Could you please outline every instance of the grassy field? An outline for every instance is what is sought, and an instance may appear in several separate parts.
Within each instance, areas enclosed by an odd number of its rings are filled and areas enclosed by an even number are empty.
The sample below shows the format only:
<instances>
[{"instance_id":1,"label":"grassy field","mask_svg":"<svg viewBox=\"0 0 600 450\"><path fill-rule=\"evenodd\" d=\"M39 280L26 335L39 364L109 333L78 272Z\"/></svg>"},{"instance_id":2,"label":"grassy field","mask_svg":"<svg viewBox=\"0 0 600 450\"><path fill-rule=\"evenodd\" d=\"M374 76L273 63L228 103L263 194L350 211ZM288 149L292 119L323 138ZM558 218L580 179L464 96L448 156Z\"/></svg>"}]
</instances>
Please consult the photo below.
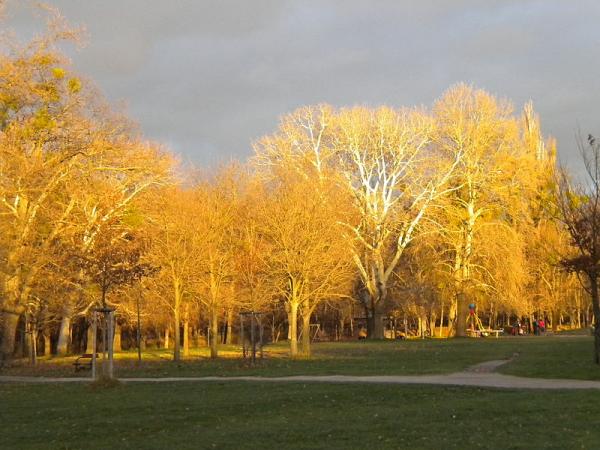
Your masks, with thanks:
<instances>
[{"instance_id":1,"label":"grassy field","mask_svg":"<svg viewBox=\"0 0 600 450\"><path fill-rule=\"evenodd\" d=\"M234 347L223 347L222 359L210 360L206 349L194 349L190 358L178 363L171 362L172 355L170 351L157 350L144 352L142 366L136 365L136 352L124 352L117 355L116 375L122 377L148 376L152 377L171 376L196 376L215 375L220 376L253 375L270 376L332 374L365 375L392 374L404 375L449 373L459 371L478 363L491 360L513 358L512 362L500 369L502 373L533 377L589 379L600 379L600 368L592 363L593 340L590 336L544 336L540 337L515 337L475 339L387 341L379 342L356 341L350 342L318 343L313 345L313 357L309 360L292 360L287 357L287 348L285 344L266 346L265 358L254 367L239 358L239 350ZM68 376L82 375L87 372L74 373L72 363L75 357L41 360L38 368L33 368L24 361L17 362L11 367L1 369L0 374L11 375Z\"/></svg>"},{"instance_id":2,"label":"grassy field","mask_svg":"<svg viewBox=\"0 0 600 450\"><path fill-rule=\"evenodd\" d=\"M565 336L561 337L554 337L542 338L536 341L536 338L528 338L531 342L524 341L519 350L519 356L509 364L500 368L499 372L512 375L531 377L600 380L600 367L593 362L593 338L589 336Z\"/></svg>"},{"instance_id":3,"label":"grassy field","mask_svg":"<svg viewBox=\"0 0 600 450\"><path fill-rule=\"evenodd\" d=\"M517 391L413 386L237 383L217 383L122 385L112 389L96 390L87 385L0 385L0 422L4 426L0 438L0 448L30 449L123 448L142 449L185 448L204 449L278 448L295 449L480 448L597 448L600 441L600 391Z\"/></svg>"},{"instance_id":4,"label":"grassy field","mask_svg":"<svg viewBox=\"0 0 600 450\"><path fill-rule=\"evenodd\" d=\"M256 382L206 383L126 384L111 388L100 388L85 384L53 385L0 384L0 448L37 449L114 448L204 448L375 449L398 448L597 448L600 441L600 391L529 391L427 386L329 384L306 383L272 384ZM209 359L205 349L194 350L191 358L178 364L170 362L171 352L151 351L144 353L144 365L135 366L135 352L118 354L117 376L149 376L254 375L271 376L305 374L429 374L454 372L483 361L514 358L500 371L521 376L600 379L600 369L591 363L592 341L590 336L514 337L513 338L323 343L314 345L314 357L309 360L289 360L285 345L268 346L265 360L253 368L239 359L236 347L224 348L224 358L214 361ZM74 375L71 357L44 361L35 369L18 363L1 374Z\"/></svg>"}]
</instances>

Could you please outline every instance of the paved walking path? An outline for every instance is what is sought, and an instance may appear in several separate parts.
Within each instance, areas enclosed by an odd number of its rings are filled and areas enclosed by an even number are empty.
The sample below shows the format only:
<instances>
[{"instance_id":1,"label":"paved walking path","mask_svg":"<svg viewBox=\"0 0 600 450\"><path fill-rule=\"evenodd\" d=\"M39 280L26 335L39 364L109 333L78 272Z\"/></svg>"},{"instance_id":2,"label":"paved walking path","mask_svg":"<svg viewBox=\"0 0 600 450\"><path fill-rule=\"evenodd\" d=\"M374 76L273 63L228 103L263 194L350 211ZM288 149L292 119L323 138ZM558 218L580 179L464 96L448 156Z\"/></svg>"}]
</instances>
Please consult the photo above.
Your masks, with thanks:
<instances>
[{"instance_id":1,"label":"paved walking path","mask_svg":"<svg viewBox=\"0 0 600 450\"><path fill-rule=\"evenodd\" d=\"M376 376L328 375L319 376L307 375L276 377L243 376L227 377L175 377L153 378L119 378L122 383L162 383L185 382L233 382L238 381L276 383L285 382L320 383L354 383L377 384L428 385L463 386L510 389L600 389L600 381L595 381L560 379L547 379L518 377L494 373L495 369L509 361L489 361L472 367L463 372L441 375L398 376L394 375ZM77 377L69 378L6 376L0 376L0 383L74 383L89 382L90 378Z\"/></svg>"}]
</instances>

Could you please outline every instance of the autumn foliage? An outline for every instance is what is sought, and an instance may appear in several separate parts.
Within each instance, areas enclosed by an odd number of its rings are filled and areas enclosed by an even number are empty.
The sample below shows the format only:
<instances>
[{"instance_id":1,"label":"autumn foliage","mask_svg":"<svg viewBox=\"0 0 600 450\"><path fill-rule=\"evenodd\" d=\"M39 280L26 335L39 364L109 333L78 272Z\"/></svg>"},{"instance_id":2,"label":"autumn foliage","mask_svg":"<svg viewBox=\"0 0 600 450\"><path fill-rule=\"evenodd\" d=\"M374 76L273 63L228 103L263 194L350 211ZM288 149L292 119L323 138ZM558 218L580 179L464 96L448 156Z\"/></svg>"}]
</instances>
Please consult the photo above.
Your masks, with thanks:
<instances>
[{"instance_id":1,"label":"autumn foliage","mask_svg":"<svg viewBox=\"0 0 600 450\"><path fill-rule=\"evenodd\" d=\"M247 161L200 173L177 164L174 156L157 144L145 141L128 120L104 102L89 82L74 74L57 46L71 32L49 34L24 46L5 46L0 57L0 352L5 359L31 350L27 340L39 340L38 352L68 353L85 349L90 311L101 304L115 307L126 345L134 346L135 304L143 296L143 344L174 348L175 360L187 356L190 346L210 343L212 356L217 358L220 343L236 343L240 311L261 311L268 341L288 337L292 354L310 354L310 343L316 332L333 339L355 336L363 325L371 338L389 337L390 324L400 321L403 335L466 336L468 305L474 303L488 329L508 326L517 318L547 317L555 330L564 322L577 327L590 322L590 296L578 285L576 265L589 254L568 258L571 271L565 271L565 256L577 252L559 215L555 175L555 143L541 134L540 121L531 104L516 112L510 102L465 84L454 85L429 108L307 106L282 117L277 130L254 143L254 156ZM587 230L582 218L570 225Z\"/></svg>"}]
</instances>

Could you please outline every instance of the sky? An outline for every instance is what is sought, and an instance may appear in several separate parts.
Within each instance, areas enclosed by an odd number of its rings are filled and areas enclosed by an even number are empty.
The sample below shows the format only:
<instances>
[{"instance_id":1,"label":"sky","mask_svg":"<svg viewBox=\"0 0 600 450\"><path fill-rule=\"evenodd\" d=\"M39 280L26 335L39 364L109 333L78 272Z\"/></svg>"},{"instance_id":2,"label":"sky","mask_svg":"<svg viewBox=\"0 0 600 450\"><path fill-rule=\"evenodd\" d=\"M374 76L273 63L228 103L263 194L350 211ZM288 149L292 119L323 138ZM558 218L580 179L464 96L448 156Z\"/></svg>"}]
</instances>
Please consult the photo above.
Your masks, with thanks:
<instances>
[{"instance_id":1,"label":"sky","mask_svg":"<svg viewBox=\"0 0 600 450\"><path fill-rule=\"evenodd\" d=\"M557 137L560 158L575 168L578 156L575 138L577 131L600 134L600 2L593 0L395 0L296 0L45 0L57 8L72 23L87 27L87 46L71 55L75 69L94 80L108 100L125 103L129 116L139 123L146 137L164 143L185 160L198 165L214 165L234 158L243 160L252 154L252 142L276 129L281 116L301 106L325 102L339 107L356 105L429 106L452 85L463 81L512 101L518 111L530 98L541 117L544 134ZM44 24L24 7L29 0L8 0L6 25L22 37Z\"/></svg>"}]
</instances>

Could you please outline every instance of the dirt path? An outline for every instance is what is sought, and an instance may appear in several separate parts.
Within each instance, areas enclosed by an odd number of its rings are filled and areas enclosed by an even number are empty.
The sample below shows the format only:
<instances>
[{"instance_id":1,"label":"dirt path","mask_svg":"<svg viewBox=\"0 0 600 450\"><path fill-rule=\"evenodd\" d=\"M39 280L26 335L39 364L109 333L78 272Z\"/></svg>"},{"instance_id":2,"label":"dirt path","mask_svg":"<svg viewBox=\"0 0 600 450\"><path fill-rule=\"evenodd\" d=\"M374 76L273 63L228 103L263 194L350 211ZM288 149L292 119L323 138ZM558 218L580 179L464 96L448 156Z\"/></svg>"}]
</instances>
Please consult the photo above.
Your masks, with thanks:
<instances>
[{"instance_id":1,"label":"dirt path","mask_svg":"<svg viewBox=\"0 0 600 450\"><path fill-rule=\"evenodd\" d=\"M270 383L291 382L314 383L353 383L376 384L427 385L463 386L511 389L600 389L600 381L528 378L505 375L494 373L495 369L509 361L489 361L472 367L463 372L441 375L395 376L397 375L374 376L329 375L319 376L306 375L279 377L238 376L234 377L175 377L153 378L119 378L122 383L163 383L186 382L259 382ZM64 378L9 376L0 376L0 383L74 383L89 382L91 378Z\"/></svg>"}]
</instances>

